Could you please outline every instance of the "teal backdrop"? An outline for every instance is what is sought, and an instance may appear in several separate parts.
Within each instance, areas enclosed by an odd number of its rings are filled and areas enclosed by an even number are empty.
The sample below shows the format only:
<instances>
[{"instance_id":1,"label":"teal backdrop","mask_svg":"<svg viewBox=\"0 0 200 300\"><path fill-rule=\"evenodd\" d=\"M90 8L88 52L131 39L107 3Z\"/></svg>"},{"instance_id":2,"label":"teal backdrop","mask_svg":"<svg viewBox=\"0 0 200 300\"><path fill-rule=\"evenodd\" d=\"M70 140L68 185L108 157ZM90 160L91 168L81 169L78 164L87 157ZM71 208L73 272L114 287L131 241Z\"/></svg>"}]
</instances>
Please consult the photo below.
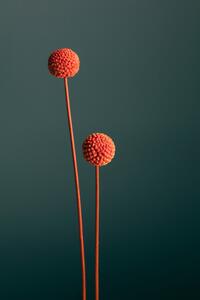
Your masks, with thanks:
<instances>
[{"instance_id":1,"label":"teal backdrop","mask_svg":"<svg viewBox=\"0 0 200 300\"><path fill-rule=\"evenodd\" d=\"M101 299L108 300L165 300L200 299L200 214L199 151L200 141L199 102L200 5L200 1L174 0L104 0L98 1L82 0L1 0L0 9L0 158L0 299L5 300L50 300L81 299L81 281L77 215L72 163L64 95L64 82L49 75L47 67L48 55L57 48L68 47L77 52L81 61L80 72L69 83L70 93L81 186L86 248L88 285L88 300L94 299L94 281L93 277L94 263L94 169L83 160L81 146L85 137L92 132L104 132L113 137L116 144L116 157L110 165L101 169L101 238L100 245Z\"/></svg>"}]
</instances>

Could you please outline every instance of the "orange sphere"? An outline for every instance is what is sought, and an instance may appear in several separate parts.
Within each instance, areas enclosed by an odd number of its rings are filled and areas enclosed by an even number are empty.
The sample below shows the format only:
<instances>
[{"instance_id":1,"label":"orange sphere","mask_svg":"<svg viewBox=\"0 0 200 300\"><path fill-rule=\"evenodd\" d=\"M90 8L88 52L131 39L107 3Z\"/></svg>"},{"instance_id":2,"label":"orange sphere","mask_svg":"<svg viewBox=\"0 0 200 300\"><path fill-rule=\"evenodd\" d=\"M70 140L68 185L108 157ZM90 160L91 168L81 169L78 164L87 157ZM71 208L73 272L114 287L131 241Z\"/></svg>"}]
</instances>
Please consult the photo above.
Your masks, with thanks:
<instances>
[{"instance_id":1,"label":"orange sphere","mask_svg":"<svg viewBox=\"0 0 200 300\"><path fill-rule=\"evenodd\" d=\"M107 135L103 133L93 133L86 138L82 146L83 150L83 154L86 161L95 166L103 166L111 162L115 154L115 145L112 139Z\"/></svg>"},{"instance_id":2,"label":"orange sphere","mask_svg":"<svg viewBox=\"0 0 200 300\"><path fill-rule=\"evenodd\" d=\"M48 68L51 74L56 77L59 78L73 77L79 70L80 65L80 61L78 56L73 50L66 48L62 48L54 51L50 56L48 60Z\"/></svg>"}]
</instances>

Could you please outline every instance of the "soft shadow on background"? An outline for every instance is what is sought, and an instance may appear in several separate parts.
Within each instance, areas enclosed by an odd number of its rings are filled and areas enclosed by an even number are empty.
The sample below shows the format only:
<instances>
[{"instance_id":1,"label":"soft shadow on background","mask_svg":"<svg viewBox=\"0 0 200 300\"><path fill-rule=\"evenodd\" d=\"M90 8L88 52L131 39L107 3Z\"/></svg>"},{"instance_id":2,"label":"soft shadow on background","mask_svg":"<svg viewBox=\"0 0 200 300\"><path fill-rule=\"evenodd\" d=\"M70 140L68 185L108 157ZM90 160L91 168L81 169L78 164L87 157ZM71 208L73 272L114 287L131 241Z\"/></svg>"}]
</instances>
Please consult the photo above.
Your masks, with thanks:
<instances>
[{"instance_id":1,"label":"soft shadow on background","mask_svg":"<svg viewBox=\"0 0 200 300\"><path fill-rule=\"evenodd\" d=\"M81 69L77 76L69 81L82 192L88 275L88 300L94 299L93 267L94 235L94 170L82 158L81 145L84 138L93 131L102 131L112 136L115 141L117 149L115 160L101 171L101 299L110 300L133 299L137 300L200 299L200 258L199 147L199 65L200 42L199 1L113 0L92 1L70 0L47 1L3 0L0 5L1 68L0 73L0 135L1 139L0 156L0 230L1 234L0 259L0 299L47 300L81 299L81 281L77 219L70 146L65 107L63 81L49 76L47 68L47 59L52 50L63 47L70 47L80 55Z\"/></svg>"}]
</instances>

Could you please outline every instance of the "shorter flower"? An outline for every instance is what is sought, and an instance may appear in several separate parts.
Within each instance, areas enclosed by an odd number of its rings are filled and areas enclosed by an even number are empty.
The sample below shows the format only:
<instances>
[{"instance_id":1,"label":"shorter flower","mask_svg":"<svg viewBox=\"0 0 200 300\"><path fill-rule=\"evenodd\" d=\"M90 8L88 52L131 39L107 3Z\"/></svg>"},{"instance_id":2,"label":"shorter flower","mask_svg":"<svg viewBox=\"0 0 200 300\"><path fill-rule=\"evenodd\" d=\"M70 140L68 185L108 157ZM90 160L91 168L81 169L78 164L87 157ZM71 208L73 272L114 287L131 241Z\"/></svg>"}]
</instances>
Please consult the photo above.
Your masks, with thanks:
<instances>
[{"instance_id":1,"label":"shorter flower","mask_svg":"<svg viewBox=\"0 0 200 300\"><path fill-rule=\"evenodd\" d=\"M107 135L103 133L93 133L86 138L82 146L83 152L84 157L86 161L95 166L103 166L111 162L115 154L115 145L112 139Z\"/></svg>"},{"instance_id":2,"label":"shorter flower","mask_svg":"<svg viewBox=\"0 0 200 300\"><path fill-rule=\"evenodd\" d=\"M79 70L80 65L80 61L78 56L73 50L66 48L63 48L53 51L48 60L48 68L51 74L56 77L59 78L73 77Z\"/></svg>"}]
</instances>

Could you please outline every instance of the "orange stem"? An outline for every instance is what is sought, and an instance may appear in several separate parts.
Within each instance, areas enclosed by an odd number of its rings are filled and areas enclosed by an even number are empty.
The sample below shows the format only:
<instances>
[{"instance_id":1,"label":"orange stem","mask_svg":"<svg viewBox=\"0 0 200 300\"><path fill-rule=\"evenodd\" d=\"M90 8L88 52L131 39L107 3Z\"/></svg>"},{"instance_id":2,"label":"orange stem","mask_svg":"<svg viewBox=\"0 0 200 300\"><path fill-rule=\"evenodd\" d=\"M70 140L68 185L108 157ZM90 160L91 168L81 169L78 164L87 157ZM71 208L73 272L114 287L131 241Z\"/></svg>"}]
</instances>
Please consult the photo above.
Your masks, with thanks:
<instances>
[{"instance_id":1,"label":"orange stem","mask_svg":"<svg viewBox=\"0 0 200 300\"><path fill-rule=\"evenodd\" d=\"M67 77L66 79L65 77L64 82L66 100L66 104L68 119L68 123L70 135L71 148L72 152L75 181L76 191L77 201L78 219L79 229L80 249L81 260L82 276L82 300L86 300L86 276L85 255L84 244L83 223L82 213L81 202L80 187L79 182L78 169L77 162L75 145L73 129L71 112L70 103L69 93Z\"/></svg>"},{"instance_id":2,"label":"orange stem","mask_svg":"<svg viewBox=\"0 0 200 300\"><path fill-rule=\"evenodd\" d=\"M95 175L96 193L96 208L95 227L95 300L99 300L99 238L100 216L99 218L100 213L99 194L99 166L96 166L95 169L96 177Z\"/></svg>"}]
</instances>

